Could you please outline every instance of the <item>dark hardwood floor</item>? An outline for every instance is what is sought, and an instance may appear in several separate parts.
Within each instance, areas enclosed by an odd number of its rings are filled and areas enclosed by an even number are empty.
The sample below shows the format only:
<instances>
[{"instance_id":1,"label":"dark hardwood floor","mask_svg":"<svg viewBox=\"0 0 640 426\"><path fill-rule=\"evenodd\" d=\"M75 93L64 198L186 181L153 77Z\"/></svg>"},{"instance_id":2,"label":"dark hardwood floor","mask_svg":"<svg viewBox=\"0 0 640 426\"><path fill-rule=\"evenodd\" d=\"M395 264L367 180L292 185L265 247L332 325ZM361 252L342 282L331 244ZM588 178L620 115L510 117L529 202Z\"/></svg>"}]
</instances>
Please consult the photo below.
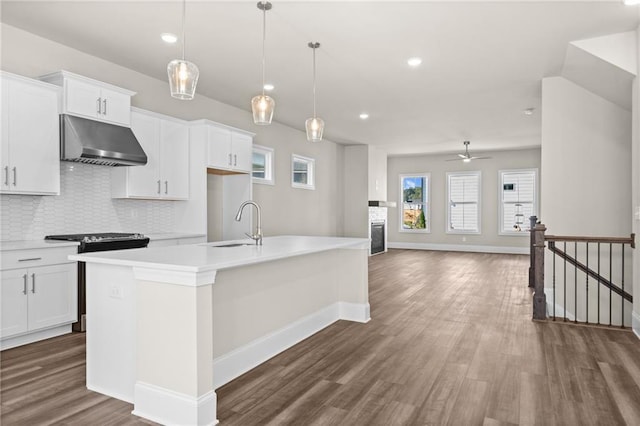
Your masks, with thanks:
<instances>
[{"instance_id":1,"label":"dark hardwood floor","mask_svg":"<svg viewBox=\"0 0 640 426\"><path fill-rule=\"evenodd\" d=\"M531 322L531 298L527 285L528 256L394 250L370 259L370 299L372 320L366 324L340 321L217 390L219 419L222 425L519 425L640 425L640 342L631 332L547 322ZM131 415L132 405L88 391L84 386L84 335L73 334L2 352L0 373L1 425L67 424L72 425L118 425L153 424Z\"/></svg>"}]
</instances>

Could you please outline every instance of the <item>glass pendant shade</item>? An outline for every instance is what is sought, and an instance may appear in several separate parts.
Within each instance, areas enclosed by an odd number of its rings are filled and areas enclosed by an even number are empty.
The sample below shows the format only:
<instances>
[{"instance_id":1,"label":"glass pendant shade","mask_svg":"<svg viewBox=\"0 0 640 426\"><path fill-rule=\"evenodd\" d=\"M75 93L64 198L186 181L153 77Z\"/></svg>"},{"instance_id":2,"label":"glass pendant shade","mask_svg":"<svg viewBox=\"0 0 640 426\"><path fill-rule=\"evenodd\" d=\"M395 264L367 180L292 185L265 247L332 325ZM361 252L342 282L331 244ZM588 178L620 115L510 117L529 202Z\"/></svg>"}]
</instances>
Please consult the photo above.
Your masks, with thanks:
<instances>
[{"instance_id":1,"label":"glass pendant shade","mask_svg":"<svg viewBox=\"0 0 640 426\"><path fill-rule=\"evenodd\" d=\"M254 123L258 125L268 125L271 123L275 107L275 101L270 97L266 95L262 94L263 95L258 95L252 98L251 104L253 116Z\"/></svg>"},{"instance_id":2,"label":"glass pendant shade","mask_svg":"<svg viewBox=\"0 0 640 426\"><path fill-rule=\"evenodd\" d=\"M191 100L194 96L199 75L199 71L197 67L194 63L182 59L177 59L170 62L167 67L168 78L170 86L171 96L178 99L185 100Z\"/></svg>"},{"instance_id":3,"label":"glass pendant shade","mask_svg":"<svg viewBox=\"0 0 640 426\"><path fill-rule=\"evenodd\" d=\"M324 122L321 118L313 117L315 118L310 118L306 120L305 124L307 137L307 140L311 142L321 142L324 128Z\"/></svg>"}]
</instances>

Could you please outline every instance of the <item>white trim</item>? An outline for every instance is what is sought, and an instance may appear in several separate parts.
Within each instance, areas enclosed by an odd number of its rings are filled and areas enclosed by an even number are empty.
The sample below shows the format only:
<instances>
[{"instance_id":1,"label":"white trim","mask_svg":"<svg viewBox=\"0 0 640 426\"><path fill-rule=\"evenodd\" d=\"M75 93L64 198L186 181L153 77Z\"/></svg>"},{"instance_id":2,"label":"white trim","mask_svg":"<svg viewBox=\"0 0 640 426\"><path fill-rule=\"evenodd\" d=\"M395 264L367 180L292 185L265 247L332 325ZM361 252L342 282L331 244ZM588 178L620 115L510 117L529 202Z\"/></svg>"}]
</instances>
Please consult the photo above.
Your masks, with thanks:
<instances>
[{"instance_id":1,"label":"white trim","mask_svg":"<svg viewBox=\"0 0 640 426\"><path fill-rule=\"evenodd\" d=\"M640 313L638 313L634 310L633 312L632 310L632 329L635 335L640 339Z\"/></svg>"},{"instance_id":2,"label":"white trim","mask_svg":"<svg viewBox=\"0 0 640 426\"><path fill-rule=\"evenodd\" d=\"M498 235L503 236L519 236L530 237L530 231L507 231L503 230L504 216L504 192L503 188L504 182L504 175L510 173L523 173L534 172L534 188L533 211L533 215L537 216L538 206L539 173L537 168L527 168L523 169L506 169L498 171L498 184L499 204L498 208L499 212L498 216ZM529 217L524 217L524 224L527 228L528 226Z\"/></svg>"},{"instance_id":3,"label":"white trim","mask_svg":"<svg viewBox=\"0 0 640 426\"><path fill-rule=\"evenodd\" d=\"M484 253L511 254L530 254L530 249L528 246L524 247L502 246L470 245L444 244L432 243L418 243L396 242L389 242L389 248L402 249L430 250L439 251L473 252Z\"/></svg>"},{"instance_id":4,"label":"white trim","mask_svg":"<svg viewBox=\"0 0 640 426\"><path fill-rule=\"evenodd\" d=\"M221 355L213 360L214 389L216 389L287 349L325 328L338 320L347 320L365 323L370 319L369 314L370 308L368 303L364 304L341 302L337 302L271 333L254 340L228 353Z\"/></svg>"},{"instance_id":5,"label":"white trim","mask_svg":"<svg viewBox=\"0 0 640 426\"><path fill-rule=\"evenodd\" d=\"M64 325L37 331L24 333L20 335L3 338L0 342L0 350L4 350L36 342L42 340L70 333L72 332L72 327L70 323Z\"/></svg>"},{"instance_id":6,"label":"white trim","mask_svg":"<svg viewBox=\"0 0 640 426\"><path fill-rule=\"evenodd\" d=\"M269 147L253 144L252 147L252 154L257 153L264 155L265 159L265 178L258 178L253 175L253 161L252 164L252 172L251 170L252 183L266 185L275 185L275 158L274 149Z\"/></svg>"},{"instance_id":7,"label":"white trim","mask_svg":"<svg viewBox=\"0 0 640 426\"><path fill-rule=\"evenodd\" d=\"M366 323L370 321L370 306L367 302L366 304L361 303L339 302L339 306L340 318L338 319L351 321L355 322Z\"/></svg>"},{"instance_id":8,"label":"white trim","mask_svg":"<svg viewBox=\"0 0 640 426\"><path fill-rule=\"evenodd\" d=\"M431 174L427 172L421 172L419 173L404 173L399 175L399 200L398 223L399 227L398 232L407 233L418 233L427 234L431 233ZM425 178L426 182L425 183L427 193L422 205L425 216L426 225L425 229L407 229L403 228L404 224L403 218L404 208L404 195L403 180L408 177L420 177Z\"/></svg>"},{"instance_id":9,"label":"white trim","mask_svg":"<svg viewBox=\"0 0 640 426\"><path fill-rule=\"evenodd\" d=\"M216 418L217 398L215 391L210 391L198 397L194 397L150 384L138 381L135 385L135 402L132 414L161 424L172 425L214 425L219 422Z\"/></svg>"},{"instance_id":10,"label":"white trim","mask_svg":"<svg viewBox=\"0 0 640 426\"><path fill-rule=\"evenodd\" d=\"M446 215L445 234L465 234L480 235L482 232L482 194L483 190L482 185L482 171L466 171L446 172ZM450 183L451 177L457 177L459 176L477 176L478 180L478 196L476 204L477 204L477 230L457 230L451 228L451 206Z\"/></svg>"},{"instance_id":11,"label":"white trim","mask_svg":"<svg viewBox=\"0 0 640 426\"><path fill-rule=\"evenodd\" d=\"M294 153L291 157L291 187L298 189L315 190L315 175L316 171L315 164L315 158L305 157ZM296 161L307 164L307 184L298 183L294 181L294 164Z\"/></svg>"},{"instance_id":12,"label":"white trim","mask_svg":"<svg viewBox=\"0 0 640 426\"><path fill-rule=\"evenodd\" d=\"M138 280L150 281L196 287L209 285L215 282L217 270L204 271L200 272L175 271L163 269L157 269L141 267L133 267L134 278Z\"/></svg>"}]
</instances>

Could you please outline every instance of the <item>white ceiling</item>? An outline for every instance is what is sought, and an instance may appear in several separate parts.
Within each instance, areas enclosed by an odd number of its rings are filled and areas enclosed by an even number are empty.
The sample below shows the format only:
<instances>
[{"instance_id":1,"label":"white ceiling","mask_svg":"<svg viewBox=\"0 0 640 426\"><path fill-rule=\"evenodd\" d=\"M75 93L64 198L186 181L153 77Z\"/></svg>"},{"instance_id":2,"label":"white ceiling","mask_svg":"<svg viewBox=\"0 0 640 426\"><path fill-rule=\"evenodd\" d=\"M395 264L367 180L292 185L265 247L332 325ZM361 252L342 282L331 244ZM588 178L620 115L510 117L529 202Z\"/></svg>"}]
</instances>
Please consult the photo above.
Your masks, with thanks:
<instances>
[{"instance_id":1,"label":"white ceiling","mask_svg":"<svg viewBox=\"0 0 640 426\"><path fill-rule=\"evenodd\" d=\"M472 140L471 152L540 146L541 78L560 74L569 42L637 29L639 22L638 7L623 6L622 1L517 2L447 1L430 2L302 1L272 1L273 9L267 13L267 81L277 86L272 95L276 101L274 120L304 130L304 121L312 114L312 51L306 46L310 40L322 43L317 52L317 90L318 116L326 120L325 138L341 143L366 143L376 145L393 155L463 151L462 140ZM2 1L1 21L162 80L166 79L166 64L180 55L178 45L168 46L159 39L162 32L180 33L182 3L178 1ZM262 17L255 1L188 1L187 8L186 58L200 66L198 93L250 111L250 98L260 92ZM423 65L413 70L405 62L411 56L423 57ZM523 109L536 108L534 116L524 116ZM357 117L364 110L371 115L366 122Z\"/></svg>"}]
</instances>

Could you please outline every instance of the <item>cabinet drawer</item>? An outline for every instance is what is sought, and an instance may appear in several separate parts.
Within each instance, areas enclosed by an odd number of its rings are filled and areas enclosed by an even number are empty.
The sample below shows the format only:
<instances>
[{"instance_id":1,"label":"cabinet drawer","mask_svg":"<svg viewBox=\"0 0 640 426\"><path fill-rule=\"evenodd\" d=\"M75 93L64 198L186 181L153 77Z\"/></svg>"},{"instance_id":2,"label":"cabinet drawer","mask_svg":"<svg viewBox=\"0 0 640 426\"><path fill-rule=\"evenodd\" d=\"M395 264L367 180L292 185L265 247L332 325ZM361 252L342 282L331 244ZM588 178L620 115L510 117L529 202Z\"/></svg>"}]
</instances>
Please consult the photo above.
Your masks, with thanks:
<instances>
[{"instance_id":1,"label":"cabinet drawer","mask_svg":"<svg viewBox=\"0 0 640 426\"><path fill-rule=\"evenodd\" d=\"M71 246L66 247L13 250L6 250L1 253L2 257L1 262L0 269L4 270L9 269L35 267L54 264L71 263L67 256L77 253L77 247Z\"/></svg>"}]
</instances>

